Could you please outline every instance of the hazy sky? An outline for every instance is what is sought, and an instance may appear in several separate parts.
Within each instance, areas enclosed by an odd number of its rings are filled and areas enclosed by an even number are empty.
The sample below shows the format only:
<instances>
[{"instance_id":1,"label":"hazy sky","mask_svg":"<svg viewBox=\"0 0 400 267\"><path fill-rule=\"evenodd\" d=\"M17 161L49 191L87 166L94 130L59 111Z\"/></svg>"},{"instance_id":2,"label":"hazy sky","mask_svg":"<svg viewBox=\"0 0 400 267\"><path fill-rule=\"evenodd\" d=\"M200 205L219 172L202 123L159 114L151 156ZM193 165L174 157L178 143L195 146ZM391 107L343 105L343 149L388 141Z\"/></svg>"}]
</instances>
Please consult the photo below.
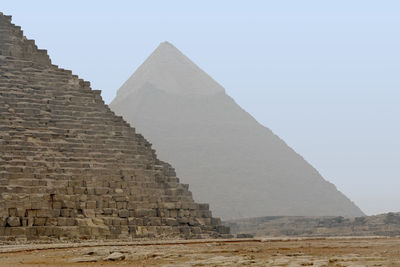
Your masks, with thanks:
<instances>
[{"instance_id":1,"label":"hazy sky","mask_svg":"<svg viewBox=\"0 0 400 267\"><path fill-rule=\"evenodd\" d=\"M35 39L40 48L48 49L54 64L70 69L84 79L91 81L94 89L100 89L106 102L110 102L121 85L162 41L170 41L222 85L231 96L260 122L270 128L321 172L324 178L332 182L368 214L400 210L400 1L337 0L325 1L318 0L234 1L71 1L27 1L10 0L1 2L0 11L13 17L13 23L20 25L29 39Z\"/></svg>"}]
</instances>

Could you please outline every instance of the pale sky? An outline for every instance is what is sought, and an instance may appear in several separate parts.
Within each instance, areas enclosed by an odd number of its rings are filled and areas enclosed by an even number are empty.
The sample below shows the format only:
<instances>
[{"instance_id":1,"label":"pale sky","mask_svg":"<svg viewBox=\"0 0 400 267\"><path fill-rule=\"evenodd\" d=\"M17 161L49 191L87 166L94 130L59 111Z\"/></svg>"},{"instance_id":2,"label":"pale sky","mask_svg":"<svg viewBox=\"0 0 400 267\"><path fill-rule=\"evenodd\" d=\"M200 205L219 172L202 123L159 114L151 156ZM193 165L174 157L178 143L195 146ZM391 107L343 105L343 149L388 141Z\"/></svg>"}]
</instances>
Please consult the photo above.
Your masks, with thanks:
<instances>
[{"instance_id":1,"label":"pale sky","mask_svg":"<svg viewBox=\"0 0 400 267\"><path fill-rule=\"evenodd\" d=\"M271 129L314 166L326 179L333 183L369 215L400 209L400 0L341 0L329 1L311 0L251 1L83 1L27 1L10 0L1 2L0 11L13 17L13 22L22 27L28 39L35 39L39 47L48 50L54 64L67 69L92 83L93 89L99 89L108 104L122 84L161 42L170 41L224 87L230 96L261 123Z\"/></svg>"}]
</instances>

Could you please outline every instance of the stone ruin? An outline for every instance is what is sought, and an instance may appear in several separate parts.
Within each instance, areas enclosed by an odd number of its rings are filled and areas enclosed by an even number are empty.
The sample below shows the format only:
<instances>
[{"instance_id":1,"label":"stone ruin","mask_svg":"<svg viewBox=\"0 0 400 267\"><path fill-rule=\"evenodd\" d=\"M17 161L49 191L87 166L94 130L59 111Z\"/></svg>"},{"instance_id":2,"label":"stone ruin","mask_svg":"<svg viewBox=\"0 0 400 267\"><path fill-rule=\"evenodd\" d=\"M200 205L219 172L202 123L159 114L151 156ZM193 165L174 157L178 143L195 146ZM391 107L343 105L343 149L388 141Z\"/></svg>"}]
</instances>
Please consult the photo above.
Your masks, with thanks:
<instances>
[{"instance_id":1,"label":"stone ruin","mask_svg":"<svg viewBox=\"0 0 400 267\"><path fill-rule=\"evenodd\" d=\"M148 141L119 116L115 115L102 100L99 90L91 90L90 84L69 71L52 64L46 50L38 49L33 40L27 40L20 28L11 23L11 17L0 14L0 240L61 238L59 239L121 239L153 237L160 238L195 238L224 236L229 234L229 228L222 226L220 219L212 217L208 204L195 203L187 185L180 183L173 168L168 164L159 160Z\"/></svg>"}]
</instances>

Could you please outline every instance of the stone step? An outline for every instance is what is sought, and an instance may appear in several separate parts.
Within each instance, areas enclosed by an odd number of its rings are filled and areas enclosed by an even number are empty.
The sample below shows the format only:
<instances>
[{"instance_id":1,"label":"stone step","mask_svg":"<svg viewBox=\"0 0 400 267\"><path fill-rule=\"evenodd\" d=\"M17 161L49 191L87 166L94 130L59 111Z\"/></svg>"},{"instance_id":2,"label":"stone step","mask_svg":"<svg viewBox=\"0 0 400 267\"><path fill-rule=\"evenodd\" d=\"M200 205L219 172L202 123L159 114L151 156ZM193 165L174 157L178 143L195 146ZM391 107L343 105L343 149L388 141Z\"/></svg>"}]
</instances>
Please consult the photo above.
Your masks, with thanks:
<instances>
[{"instance_id":1,"label":"stone step","mask_svg":"<svg viewBox=\"0 0 400 267\"><path fill-rule=\"evenodd\" d=\"M68 235L82 237L99 235L114 238L122 236L148 236L166 233L165 228L172 235L186 237L215 232L221 223L211 217L208 205L195 203L187 185L180 183L173 168L158 159L150 143L120 116L116 116L102 100L100 91L91 89L90 84L69 71L52 64L45 50L38 49L34 41L25 39L20 28L10 23L10 18L0 15L0 101L0 236L25 236L33 238L44 234L57 237ZM101 232L96 225L100 224Z\"/></svg>"}]
</instances>

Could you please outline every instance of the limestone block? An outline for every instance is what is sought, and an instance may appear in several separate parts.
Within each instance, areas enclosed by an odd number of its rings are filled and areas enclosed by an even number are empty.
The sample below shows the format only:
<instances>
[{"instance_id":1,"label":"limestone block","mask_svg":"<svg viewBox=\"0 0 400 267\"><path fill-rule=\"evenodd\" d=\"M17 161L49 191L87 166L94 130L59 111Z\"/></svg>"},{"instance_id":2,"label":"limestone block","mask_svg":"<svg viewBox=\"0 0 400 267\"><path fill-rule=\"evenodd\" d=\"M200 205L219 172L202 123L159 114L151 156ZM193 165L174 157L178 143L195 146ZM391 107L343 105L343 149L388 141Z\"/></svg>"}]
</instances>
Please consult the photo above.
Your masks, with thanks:
<instances>
[{"instance_id":1,"label":"limestone block","mask_svg":"<svg viewBox=\"0 0 400 267\"><path fill-rule=\"evenodd\" d=\"M48 226L56 226L58 225L58 221L57 218L47 218L46 223L45 225Z\"/></svg>"},{"instance_id":2,"label":"limestone block","mask_svg":"<svg viewBox=\"0 0 400 267\"><path fill-rule=\"evenodd\" d=\"M186 225L184 226L180 226L179 229L181 234L185 237L189 237L190 235L190 227Z\"/></svg>"},{"instance_id":3,"label":"limestone block","mask_svg":"<svg viewBox=\"0 0 400 267\"><path fill-rule=\"evenodd\" d=\"M78 226L94 226L95 226L95 225L92 220L92 219L89 218L79 219L77 217L76 222Z\"/></svg>"},{"instance_id":4,"label":"limestone block","mask_svg":"<svg viewBox=\"0 0 400 267\"><path fill-rule=\"evenodd\" d=\"M69 209L63 208L65 209L61 209L61 216L64 217L70 217L71 215L71 210Z\"/></svg>"},{"instance_id":5,"label":"limestone block","mask_svg":"<svg viewBox=\"0 0 400 267\"><path fill-rule=\"evenodd\" d=\"M72 195L74 192L74 191L73 187L68 187L66 188L67 192L68 195Z\"/></svg>"},{"instance_id":6,"label":"limestone block","mask_svg":"<svg viewBox=\"0 0 400 267\"><path fill-rule=\"evenodd\" d=\"M34 224L32 225L37 226L44 226L46 223L46 218L43 218L37 217L35 218L34 219Z\"/></svg>"},{"instance_id":7,"label":"limestone block","mask_svg":"<svg viewBox=\"0 0 400 267\"><path fill-rule=\"evenodd\" d=\"M210 225L211 223L211 218L195 218L195 219L199 225Z\"/></svg>"},{"instance_id":8,"label":"limestone block","mask_svg":"<svg viewBox=\"0 0 400 267\"><path fill-rule=\"evenodd\" d=\"M191 232L194 234L201 234L202 232L201 228L199 227L191 227Z\"/></svg>"},{"instance_id":9,"label":"limestone block","mask_svg":"<svg viewBox=\"0 0 400 267\"><path fill-rule=\"evenodd\" d=\"M103 209L104 214L107 215L112 215L113 213L113 209L111 208L107 208Z\"/></svg>"},{"instance_id":10,"label":"limestone block","mask_svg":"<svg viewBox=\"0 0 400 267\"><path fill-rule=\"evenodd\" d=\"M95 188L95 194L101 196L102 196L108 193L109 189L105 187L97 187L99 188Z\"/></svg>"},{"instance_id":11,"label":"limestone block","mask_svg":"<svg viewBox=\"0 0 400 267\"><path fill-rule=\"evenodd\" d=\"M72 209L76 207L75 202L71 201L64 201L63 204L63 208L68 208Z\"/></svg>"},{"instance_id":12,"label":"limestone block","mask_svg":"<svg viewBox=\"0 0 400 267\"><path fill-rule=\"evenodd\" d=\"M189 217L184 217L180 218L177 218L177 222L180 224L184 225L185 224L189 224Z\"/></svg>"},{"instance_id":13,"label":"limestone block","mask_svg":"<svg viewBox=\"0 0 400 267\"><path fill-rule=\"evenodd\" d=\"M13 200L9 200L11 201L7 201L6 207L9 209L15 209L19 206L18 205L17 201Z\"/></svg>"},{"instance_id":14,"label":"limestone block","mask_svg":"<svg viewBox=\"0 0 400 267\"><path fill-rule=\"evenodd\" d=\"M105 226L105 224L103 220L104 219L96 218L92 218L93 223L97 226Z\"/></svg>"},{"instance_id":15,"label":"limestone block","mask_svg":"<svg viewBox=\"0 0 400 267\"><path fill-rule=\"evenodd\" d=\"M8 211L8 215L11 217L16 217L17 215L17 209L15 208L9 208Z\"/></svg>"},{"instance_id":16,"label":"limestone block","mask_svg":"<svg viewBox=\"0 0 400 267\"><path fill-rule=\"evenodd\" d=\"M207 210L208 212L209 208L209 204L207 204L201 203L203 204L198 204L199 209L202 210Z\"/></svg>"},{"instance_id":17,"label":"limestone block","mask_svg":"<svg viewBox=\"0 0 400 267\"><path fill-rule=\"evenodd\" d=\"M101 201L96 201L96 208L102 210L104 208L103 204L104 202L100 200Z\"/></svg>"},{"instance_id":18,"label":"limestone block","mask_svg":"<svg viewBox=\"0 0 400 267\"><path fill-rule=\"evenodd\" d=\"M181 230L177 227L169 227L168 232L170 234L174 236L175 236L179 235L180 231Z\"/></svg>"},{"instance_id":19,"label":"limestone block","mask_svg":"<svg viewBox=\"0 0 400 267\"><path fill-rule=\"evenodd\" d=\"M219 218L211 218L211 225L216 226L221 224L221 219Z\"/></svg>"},{"instance_id":20,"label":"limestone block","mask_svg":"<svg viewBox=\"0 0 400 267\"><path fill-rule=\"evenodd\" d=\"M132 226L138 224L136 222L136 218L129 217L128 220L128 225Z\"/></svg>"},{"instance_id":21,"label":"limestone block","mask_svg":"<svg viewBox=\"0 0 400 267\"><path fill-rule=\"evenodd\" d=\"M119 261L124 260L126 256L124 254L117 252L115 252L111 254L103 259L105 261Z\"/></svg>"},{"instance_id":22,"label":"limestone block","mask_svg":"<svg viewBox=\"0 0 400 267\"><path fill-rule=\"evenodd\" d=\"M13 199L13 195L8 193L2 193L1 195L4 201L5 200L7 203Z\"/></svg>"},{"instance_id":23,"label":"limestone block","mask_svg":"<svg viewBox=\"0 0 400 267\"><path fill-rule=\"evenodd\" d=\"M105 217L101 218L103 219L105 225L113 225L113 218L111 217Z\"/></svg>"},{"instance_id":24,"label":"limestone block","mask_svg":"<svg viewBox=\"0 0 400 267\"><path fill-rule=\"evenodd\" d=\"M62 207L62 202L60 201L56 201L52 202L52 208L55 209L61 209Z\"/></svg>"},{"instance_id":25,"label":"limestone block","mask_svg":"<svg viewBox=\"0 0 400 267\"><path fill-rule=\"evenodd\" d=\"M119 235L121 232L121 227L119 226L114 226L110 227L110 233L115 235Z\"/></svg>"},{"instance_id":26,"label":"limestone block","mask_svg":"<svg viewBox=\"0 0 400 267\"><path fill-rule=\"evenodd\" d=\"M67 218L63 217L58 217L57 220L57 225L62 226L67 226Z\"/></svg>"},{"instance_id":27,"label":"limestone block","mask_svg":"<svg viewBox=\"0 0 400 267\"><path fill-rule=\"evenodd\" d=\"M86 188L82 187L74 187L74 194L81 195L83 195L85 191Z\"/></svg>"},{"instance_id":28,"label":"limestone block","mask_svg":"<svg viewBox=\"0 0 400 267\"><path fill-rule=\"evenodd\" d=\"M27 226L30 227L34 225L34 220L36 219L29 217L27 219Z\"/></svg>"},{"instance_id":29,"label":"limestone block","mask_svg":"<svg viewBox=\"0 0 400 267\"><path fill-rule=\"evenodd\" d=\"M79 235L78 227L54 227L53 232L54 236L59 237L77 238Z\"/></svg>"},{"instance_id":30,"label":"limestone block","mask_svg":"<svg viewBox=\"0 0 400 267\"><path fill-rule=\"evenodd\" d=\"M51 198L49 194L30 194L30 196L29 197L31 202L37 202L48 203L51 199Z\"/></svg>"},{"instance_id":31,"label":"limestone block","mask_svg":"<svg viewBox=\"0 0 400 267\"><path fill-rule=\"evenodd\" d=\"M125 209L122 209L118 211L118 216L122 218L128 218L129 216L129 211Z\"/></svg>"},{"instance_id":32,"label":"limestone block","mask_svg":"<svg viewBox=\"0 0 400 267\"><path fill-rule=\"evenodd\" d=\"M0 228L3 227L5 227L7 222L7 218L5 217L0 217Z\"/></svg>"},{"instance_id":33,"label":"limestone block","mask_svg":"<svg viewBox=\"0 0 400 267\"><path fill-rule=\"evenodd\" d=\"M21 218L21 225L24 227L28 226L28 218Z\"/></svg>"},{"instance_id":34,"label":"limestone block","mask_svg":"<svg viewBox=\"0 0 400 267\"><path fill-rule=\"evenodd\" d=\"M156 217L156 212L157 214L156 210L150 209L137 209L135 210L135 214L136 216L134 217Z\"/></svg>"},{"instance_id":35,"label":"limestone block","mask_svg":"<svg viewBox=\"0 0 400 267\"><path fill-rule=\"evenodd\" d=\"M36 211L36 216L39 217L43 217L45 218L52 217L52 213L51 210L47 209L40 209Z\"/></svg>"},{"instance_id":36,"label":"limestone block","mask_svg":"<svg viewBox=\"0 0 400 267\"><path fill-rule=\"evenodd\" d=\"M147 227L145 226L137 226L135 235L138 237L147 237L149 233Z\"/></svg>"},{"instance_id":37,"label":"limestone block","mask_svg":"<svg viewBox=\"0 0 400 267\"><path fill-rule=\"evenodd\" d=\"M83 212L84 216L87 217L91 218L95 217L95 211L92 209L84 209Z\"/></svg>"},{"instance_id":38,"label":"limestone block","mask_svg":"<svg viewBox=\"0 0 400 267\"><path fill-rule=\"evenodd\" d=\"M90 195L94 195L95 193L95 188L91 187L87 187L86 190L89 196Z\"/></svg>"},{"instance_id":39,"label":"limestone block","mask_svg":"<svg viewBox=\"0 0 400 267\"><path fill-rule=\"evenodd\" d=\"M49 210L51 214L51 217L59 217L61 214L61 210L59 209L51 209Z\"/></svg>"},{"instance_id":40,"label":"limestone block","mask_svg":"<svg viewBox=\"0 0 400 267\"><path fill-rule=\"evenodd\" d=\"M174 218L166 218L166 224L169 226L178 226L178 221Z\"/></svg>"},{"instance_id":41,"label":"limestone block","mask_svg":"<svg viewBox=\"0 0 400 267\"><path fill-rule=\"evenodd\" d=\"M132 236L132 234L135 235L137 230L137 226L131 225L128 226L129 230L129 232ZM0 228L1 230L1 226Z\"/></svg>"},{"instance_id":42,"label":"limestone block","mask_svg":"<svg viewBox=\"0 0 400 267\"><path fill-rule=\"evenodd\" d=\"M86 202L80 201L78 205L80 209L86 209Z\"/></svg>"},{"instance_id":43,"label":"limestone block","mask_svg":"<svg viewBox=\"0 0 400 267\"><path fill-rule=\"evenodd\" d=\"M182 205L182 209L186 209L195 210L197 209L197 205L196 203L188 202L183 202Z\"/></svg>"},{"instance_id":44,"label":"limestone block","mask_svg":"<svg viewBox=\"0 0 400 267\"><path fill-rule=\"evenodd\" d=\"M129 201L129 197L125 195L117 195L119 196L114 196L113 199L117 202L125 202Z\"/></svg>"},{"instance_id":45,"label":"limestone block","mask_svg":"<svg viewBox=\"0 0 400 267\"><path fill-rule=\"evenodd\" d=\"M86 202L88 198L88 195L84 194L80 194L82 195L79 195L79 201L81 201Z\"/></svg>"},{"instance_id":46,"label":"limestone block","mask_svg":"<svg viewBox=\"0 0 400 267\"><path fill-rule=\"evenodd\" d=\"M148 225L153 226L157 226L161 225L161 218L157 217L152 217L148 219Z\"/></svg>"},{"instance_id":47,"label":"limestone block","mask_svg":"<svg viewBox=\"0 0 400 267\"><path fill-rule=\"evenodd\" d=\"M117 208L118 209L120 210L121 209L126 209L127 207L127 202L125 201L118 201L116 202Z\"/></svg>"},{"instance_id":48,"label":"limestone block","mask_svg":"<svg viewBox=\"0 0 400 267\"><path fill-rule=\"evenodd\" d=\"M3 206L0 206L0 218L3 217L8 217L9 215L8 209L6 208L2 208L5 206L1 205Z\"/></svg>"},{"instance_id":49,"label":"limestone block","mask_svg":"<svg viewBox=\"0 0 400 267\"><path fill-rule=\"evenodd\" d=\"M174 203L162 203L162 207L166 209L176 209L176 204Z\"/></svg>"},{"instance_id":50,"label":"limestone block","mask_svg":"<svg viewBox=\"0 0 400 267\"><path fill-rule=\"evenodd\" d=\"M156 212L157 212L157 216L162 217L168 217L168 213L167 210L161 209L157 209Z\"/></svg>"},{"instance_id":51,"label":"limestone block","mask_svg":"<svg viewBox=\"0 0 400 267\"><path fill-rule=\"evenodd\" d=\"M67 226L73 226L77 225L76 219L72 218L66 218Z\"/></svg>"},{"instance_id":52,"label":"limestone block","mask_svg":"<svg viewBox=\"0 0 400 267\"><path fill-rule=\"evenodd\" d=\"M8 225L12 227L14 227L21 226L21 222L19 217L8 217L7 222Z\"/></svg>"},{"instance_id":53,"label":"limestone block","mask_svg":"<svg viewBox=\"0 0 400 267\"><path fill-rule=\"evenodd\" d=\"M84 225L80 225L79 229L78 227L79 235L80 237L84 237L86 240L86 238L90 238L91 234L91 227L86 226Z\"/></svg>"},{"instance_id":54,"label":"limestone block","mask_svg":"<svg viewBox=\"0 0 400 267\"><path fill-rule=\"evenodd\" d=\"M20 236L26 236L26 228L24 227L12 227L10 230L10 235L13 236L17 237Z\"/></svg>"},{"instance_id":55,"label":"limestone block","mask_svg":"<svg viewBox=\"0 0 400 267\"><path fill-rule=\"evenodd\" d=\"M172 217L176 217L174 218L178 217L178 211L176 210L169 210L169 216Z\"/></svg>"},{"instance_id":56,"label":"limestone block","mask_svg":"<svg viewBox=\"0 0 400 267\"><path fill-rule=\"evenodd\" d=\"M200 210L199 213L201 214L199 214L200 216L198 217L206 218L210 218L212 215L210 210Z\"/></svg>"},{"instance_id":57,"label":"limestone block","mask_svg":"<svg viewBox=\"0 0 400 267\"><path fill-rule=\"evenodd\" d=\"M121 219L119 218L113 218L112 223L113 226L120 226L121 224Z\"/></svg>"}]
</instances>

